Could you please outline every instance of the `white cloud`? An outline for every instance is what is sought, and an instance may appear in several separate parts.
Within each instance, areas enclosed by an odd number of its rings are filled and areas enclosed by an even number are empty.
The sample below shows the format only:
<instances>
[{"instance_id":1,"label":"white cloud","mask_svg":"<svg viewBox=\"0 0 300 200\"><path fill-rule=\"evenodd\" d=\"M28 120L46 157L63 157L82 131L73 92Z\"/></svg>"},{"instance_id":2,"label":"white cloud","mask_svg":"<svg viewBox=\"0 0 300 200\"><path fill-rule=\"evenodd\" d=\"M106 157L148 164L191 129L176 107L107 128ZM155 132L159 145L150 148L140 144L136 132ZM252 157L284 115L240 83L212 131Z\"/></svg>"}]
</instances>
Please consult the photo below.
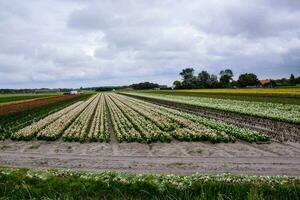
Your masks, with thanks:
<instances>
[{"instance_id":1,"label":"white cloud","mask_svg":"<svg viewBox=\"0 0 300 200\"><path fill-rule=\"evenodd\" d=\"M134 0L124 1L97 0L86 1L80 0L74 1L68 0L62 1L56 0L36 1L30 0L25 2L14 0L8 1L0 0L0 87L70 87L127 84L138 81L156 81L162 84L170 84L175 79L179 79L178 72L185 67L193 67L197 70L204 69L212 73L217 73L225 67L231 67L236 73L251 72L257 73L260 78L288 76L291 72L300 75L300 20L300 4L298 0L281 1L277 0L249 0L245 1L237 0L221 1L215 0L209 1L187 0L173 1L169 0L161 1L138 1Z\"/></svg>"}]
</instances>

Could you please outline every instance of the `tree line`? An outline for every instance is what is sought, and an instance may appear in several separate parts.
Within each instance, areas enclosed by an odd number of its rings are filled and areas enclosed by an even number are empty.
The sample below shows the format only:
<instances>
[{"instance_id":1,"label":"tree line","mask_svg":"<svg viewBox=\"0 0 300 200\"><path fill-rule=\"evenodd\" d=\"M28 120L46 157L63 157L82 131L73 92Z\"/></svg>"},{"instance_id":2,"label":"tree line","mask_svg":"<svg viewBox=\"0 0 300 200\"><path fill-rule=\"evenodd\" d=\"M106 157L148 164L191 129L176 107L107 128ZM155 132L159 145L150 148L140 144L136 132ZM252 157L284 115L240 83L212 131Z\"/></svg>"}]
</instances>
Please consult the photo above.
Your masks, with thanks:
<instances>
[{"instance_id":1,"label":"tree line","mask_svg":"<svg viewBox=\"0 0 300 200\"><path fill-rule=\"evenodd\" d=\"M206 71L202 71L196 75L193 68L185 68L178 74L182 77L181 81L177 80L173 82L174 89L190 89L213 88L219 88L242 87L257 87L262 85L258 78L254 73L245 73L240 75L237 81L233 80L234 75L232 70L230 69L221 70L219 73L219 77L214 74L210 74ZM296 78L292 73L289 79L284 79L286 78L281 79L273 80L275 79L270 80L264 85L269 87L282 86L292 86L300 84L300 76Z\"/></svg>"}]
</instances>

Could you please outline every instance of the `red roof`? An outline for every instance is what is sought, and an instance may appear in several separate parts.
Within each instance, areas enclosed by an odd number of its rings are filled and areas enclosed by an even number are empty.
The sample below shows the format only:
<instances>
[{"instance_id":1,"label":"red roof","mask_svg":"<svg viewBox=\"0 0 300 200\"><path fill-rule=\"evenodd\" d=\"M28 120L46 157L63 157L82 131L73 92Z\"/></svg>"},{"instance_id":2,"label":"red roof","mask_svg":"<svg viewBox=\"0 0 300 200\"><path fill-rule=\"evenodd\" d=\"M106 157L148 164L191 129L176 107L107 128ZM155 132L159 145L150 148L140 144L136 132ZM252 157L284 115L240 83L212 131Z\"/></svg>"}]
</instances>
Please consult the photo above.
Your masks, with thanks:
<instances>
[{"instance_id":1,"label":"red roof","mask_svg":"<svg viewBox=\"0 0 300 200\"><path fill-rule=\"evenodd\" d=\"M260 80L260 82L262 85L269 84L271 81L268 79L264 80Z\"/></svg>"}]
</instances>

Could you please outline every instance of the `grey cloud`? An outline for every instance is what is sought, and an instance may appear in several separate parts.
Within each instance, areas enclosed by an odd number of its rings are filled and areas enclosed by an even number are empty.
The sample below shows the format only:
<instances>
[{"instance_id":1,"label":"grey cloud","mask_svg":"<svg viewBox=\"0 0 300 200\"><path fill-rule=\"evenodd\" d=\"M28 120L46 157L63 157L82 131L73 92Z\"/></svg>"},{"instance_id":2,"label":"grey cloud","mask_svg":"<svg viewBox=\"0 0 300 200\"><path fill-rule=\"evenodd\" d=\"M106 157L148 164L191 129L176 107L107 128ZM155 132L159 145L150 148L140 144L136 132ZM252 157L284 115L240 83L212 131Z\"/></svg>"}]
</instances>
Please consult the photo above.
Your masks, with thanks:
<instances>
[{"instance_id":1,"label":"grey cloud","mask_svg":"<svg viewBox=\"0 0 300 200\"><path fill-rule=\"evenodd\" d=\"M286 76L291 73L300 74L299 58L300 52L300 4L298 0L249 0L245 1L237 0L220 1L216 0L209 1L189 0L174 1L168 0L141 1L79 0L74 1L66 0L62 1L54 0L20 2L16 0L0 2L0 87L70 87L126 84L142 80L156 81L162 84L171 84L174 79L179 79L178 73L184 67L194 67L198 70L207 70L212 73L217 73L225 67L231 67L236 73L253 72L258 74L260 78Z\"/></svg>"}]
</instances>

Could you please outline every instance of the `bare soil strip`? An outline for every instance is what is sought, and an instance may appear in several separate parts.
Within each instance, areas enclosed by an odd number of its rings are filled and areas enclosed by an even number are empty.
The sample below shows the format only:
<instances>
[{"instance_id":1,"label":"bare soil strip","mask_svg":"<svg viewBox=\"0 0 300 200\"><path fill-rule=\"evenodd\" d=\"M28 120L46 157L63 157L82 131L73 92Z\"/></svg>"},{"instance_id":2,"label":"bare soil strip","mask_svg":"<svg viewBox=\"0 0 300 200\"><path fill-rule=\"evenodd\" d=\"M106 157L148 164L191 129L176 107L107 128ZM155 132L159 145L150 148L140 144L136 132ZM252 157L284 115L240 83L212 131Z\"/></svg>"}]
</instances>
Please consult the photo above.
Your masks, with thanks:
<instances>
[{"instance_id":1,"label":"bare soil strip","mask_svg":"<svg viewBox=\"0 0 300 200\"><path fill-rule=\"evenodd\" d=\"M242 142L213 144L206 142L188 142L154 143L150 145L138 143L81 143L73 142L71 143L59 141L52 142L40 141L32 141L30 142L5 140L7 141L0 141L0 166L22 166L32 168L63 168L93 171L101 171L105 170L134 172L135 173L172 173L177 174L208 173L222 173L227 172L243 174L272 175L300 175L300 143L284 143L272 142L269 144L253 144Z\"/></svg>"},{"instance_id":2,"label":"bare soil strip","mask_svg":"<svg viewBox=\"0 0 300 200\"><path fill-rule=\"evenodd\" d=\"M300 142L300 125L284 122L277 121L269 119L265 119L246 115L228 112L197 106L180 103L169 101L151 98L147 97L143 97L127 94L120 93L123 95L150 102L159 105L186 112L197 115L199 116L222 121L236 125L242 127L250 128L269 135L273 138L279 141L287 141Z\"/></svg>"}]
</instances>

